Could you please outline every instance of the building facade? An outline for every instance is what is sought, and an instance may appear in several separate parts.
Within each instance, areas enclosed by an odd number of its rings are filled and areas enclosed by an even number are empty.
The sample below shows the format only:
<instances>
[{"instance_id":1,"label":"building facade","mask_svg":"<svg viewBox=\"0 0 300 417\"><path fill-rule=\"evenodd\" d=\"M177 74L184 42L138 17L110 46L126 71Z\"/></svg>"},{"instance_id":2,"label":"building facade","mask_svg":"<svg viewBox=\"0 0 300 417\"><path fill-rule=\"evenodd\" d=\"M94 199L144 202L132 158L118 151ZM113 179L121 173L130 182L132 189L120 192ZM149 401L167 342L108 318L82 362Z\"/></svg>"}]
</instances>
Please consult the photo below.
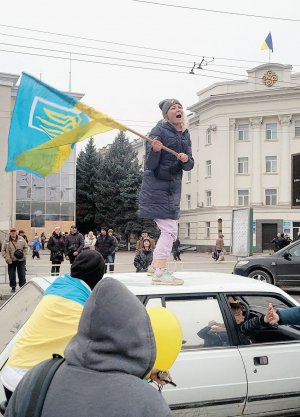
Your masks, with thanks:
<instances>
[{"instance_id":1,"label":"building facade","mask_svg":"<svg viewBox=\"0 0 300 417\"><path fill-rule=\"evenodd\" d=\"M240 207L252 207L254 216L253 227L253 239L254 251L269 250L272 246L270 242L278 232L283 232L294 238L300 229L300 73L292 74L292 66L271 63L262 65L248 71L248 78L243 80L217 83L199 92L197 103L189 107L189 125L195 161L194 171L184 174L181 204L180 229L181 242L196 245L202 252L214 247L218 232L222 230L226 246L231 247L231 233L232 209Z\"/></svg>"},{"instance_id":2,"label":"building facade","mask_svg":"<svg viewBox=\"0 0 300 417\"><path fill-rule=\"evenodd\" d=\"M8 139L10 123L18 88L16 84L20 75L0 73L0 138L1 142L0 163L0 181L1 185L0 204L0 231L3 235L13 225L24 231L31 240L37 232L39 236L43 231L48 238L52 233L55 226L60 226L63 231L69 231L70 225L74 223L75 219L76 185L76 154L74 150L59 172L43 178L24 171L5 172L8 149ZM82 98L81 94L72 94L78 98Z\"/></svg>"}]
</instances>

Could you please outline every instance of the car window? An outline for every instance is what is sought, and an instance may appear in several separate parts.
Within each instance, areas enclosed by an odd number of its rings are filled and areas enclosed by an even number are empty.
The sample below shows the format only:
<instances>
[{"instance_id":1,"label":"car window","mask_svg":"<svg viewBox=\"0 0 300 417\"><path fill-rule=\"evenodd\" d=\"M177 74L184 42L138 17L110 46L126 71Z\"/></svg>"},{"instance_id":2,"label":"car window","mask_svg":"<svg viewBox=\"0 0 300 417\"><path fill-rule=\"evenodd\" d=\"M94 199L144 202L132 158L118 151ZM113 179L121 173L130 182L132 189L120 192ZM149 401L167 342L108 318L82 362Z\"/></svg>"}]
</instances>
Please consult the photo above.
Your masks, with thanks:
<instances>
[{"instance_id":1,"label":"car window","mask_svg":"<svg viewBox=\"0 0 300 417\"><path fill-rule=\"evenodd\" d=\"M166 299L166 307L176 315L181 324L183 336L182 350L190 349L211 348L224 346L228 346L228 336L218 301L216 297L208 296L195 299L191 299L187 298L183 299Z\"/></svg>"},{"instance_id":2,"label":"car window","mask_svg":"<svg viewBox=\"0 0 300 417\"><path fill-rule=\"evenodd\" d=\"M162 305L162 300L159 296L159 298L149 298L147 302L147 306L146 306L147 308L154 307L161 307Z\"/></svg>"},{"instance_id":3,"label":"car window","mask_svg":"<svg viewBox=\"0 0 300 417\"><path fill-rule=\"evenodd\" d=\"M287 248L288 252L294 257L300 257L300 244L297 245L292 248L291 249Z\"/></svg>"},{"instance_id":4,"label":"car window","mask_svg":"<svg viewBox=\"0 0 300 417\"><path fill-rule=\"evenodd\" d=\"M300 342L300 326L277 325L272 327L263 327L253 330L250 335L251 339L251 343L264 343L285 342L296 341ZM246 295L234 296L238 299L241 299L244 304L248 306L250 319L266 313L269 303L272 303L276 309L290 308L291 306L290 302L279 295L277 296L273 296L268 294L256 295Z\"/></svg>"},{"instance_id":5,"label":"car window","mask_svg":"<svg viewBox=\"0 0 300 417\"><path fill-rule=\"evenodd\" d=\"M31 315L43 295L42 290L29 281L27 284L4 304L0 310L1 326L0 351L1 353L8 344L18 332Z\"/></svg>"}]
</instances>

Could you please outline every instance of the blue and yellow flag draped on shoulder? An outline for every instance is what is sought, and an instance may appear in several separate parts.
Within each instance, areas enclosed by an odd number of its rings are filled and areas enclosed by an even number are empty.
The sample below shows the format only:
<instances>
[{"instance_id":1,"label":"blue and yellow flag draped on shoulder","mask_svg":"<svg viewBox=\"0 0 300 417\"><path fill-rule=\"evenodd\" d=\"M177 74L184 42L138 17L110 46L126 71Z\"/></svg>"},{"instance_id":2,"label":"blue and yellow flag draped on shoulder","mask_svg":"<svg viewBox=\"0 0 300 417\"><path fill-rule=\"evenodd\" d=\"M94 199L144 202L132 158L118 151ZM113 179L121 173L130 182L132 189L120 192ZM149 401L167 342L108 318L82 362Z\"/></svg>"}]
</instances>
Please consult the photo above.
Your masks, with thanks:
<instances>
[{"instance_id":1,"label":"blue and yellow flag draped on shoulder","mask_svg":"<svg viewBox=\"0 0 300 417\"><path fill-rule=\"evenodd\" d=\"M263 50L268 49L272 51L273 53L273 45L271 32L270 32L263 43L261 49Z\"/></svg>"},{"instance_id":2,"label":"blue and yellow flag draped on shoulder","mask_svg":"<svg viewBox=\"0 0 300 417\"><path fill-rule=\"evenodd\" d=\"M16 100L8 140L8 156L6 171L19 170L24 170L41 176L45 176L58 171L64 162L69 156L72 150L72 145L91 136L114 129L125 131L127 127L102 113L86 105L75 98L50 86L28 74L23 73Z\"/></svg>"}]
</instances>

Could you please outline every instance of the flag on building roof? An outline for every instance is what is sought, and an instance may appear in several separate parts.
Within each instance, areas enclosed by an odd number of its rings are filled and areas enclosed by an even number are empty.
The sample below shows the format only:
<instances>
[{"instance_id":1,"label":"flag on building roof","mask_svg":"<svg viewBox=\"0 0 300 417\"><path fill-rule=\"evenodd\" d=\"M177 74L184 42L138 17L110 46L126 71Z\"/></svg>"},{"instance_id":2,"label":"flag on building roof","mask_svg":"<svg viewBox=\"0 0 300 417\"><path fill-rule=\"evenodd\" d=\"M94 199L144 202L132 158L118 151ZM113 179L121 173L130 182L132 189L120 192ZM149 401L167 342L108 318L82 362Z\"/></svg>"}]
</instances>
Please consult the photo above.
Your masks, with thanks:
<instances>
[{"instance_id":1,"label":"flag on building roof","mask_svg":"<svg viewBox=\"0 0 300 417\"><path fill-rule=\"evenodd\" d=\"M59 170L64 162L69 156L75 143L100 133L115 129L126 131L127 127L102 113L84 104L77 99L50 86L28 74L23 73L17 96L11 123L8 141L8 157L6 171L23 170L42 176L46 176Z\"/></svg>"},{"instance_id":2,"label":"flag on building roof","mask_svg":"<svg viewBox=\"0 0 300 417\"><path fill-rule=\"evenodd\" d=\"M273 53L273 45L271 32L270 32L263 43L261 49L263 50L268 49L272 51Z\"/></svg>"}]
</instances>

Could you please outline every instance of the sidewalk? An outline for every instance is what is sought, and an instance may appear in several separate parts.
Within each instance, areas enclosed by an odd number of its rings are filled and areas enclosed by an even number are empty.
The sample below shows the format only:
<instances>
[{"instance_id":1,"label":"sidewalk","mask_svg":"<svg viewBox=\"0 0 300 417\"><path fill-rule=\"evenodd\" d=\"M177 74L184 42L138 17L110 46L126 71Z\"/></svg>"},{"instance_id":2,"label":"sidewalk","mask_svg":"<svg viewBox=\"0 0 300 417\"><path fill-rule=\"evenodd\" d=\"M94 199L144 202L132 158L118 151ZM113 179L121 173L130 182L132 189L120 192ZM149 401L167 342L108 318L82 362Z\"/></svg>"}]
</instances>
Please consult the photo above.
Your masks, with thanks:
<instances>
[{"instance_id":1,"label":"sidewalk","mask_svg":"<svg viewBox=\"0 0 300 417\"><path fill-rule=\"evenodd\" d=\"M174 272L179 271L214 271L231 273L236 260L236 256L228 255L225 256L225 262L217 264L213 261L211 253L187 252L182 254L182 261L174 262L171 256L168 265L170 270ZM48 250L40 251L40 260L31 258L31 254L28 254L27 259L27 270L26 279L28 280L33 277L44 276L49 276L51 269L50 254ZM116 255L115 266L115 272L136 272L133 263L135 252L118 251ZM0 263L0 300L6 299L11 296L7 271L7 266L3 258L1 256ZM69 261L64 261L61 266L60 272L62 274L70 272L70 266Z\"/></svg>"}]
</instances>

